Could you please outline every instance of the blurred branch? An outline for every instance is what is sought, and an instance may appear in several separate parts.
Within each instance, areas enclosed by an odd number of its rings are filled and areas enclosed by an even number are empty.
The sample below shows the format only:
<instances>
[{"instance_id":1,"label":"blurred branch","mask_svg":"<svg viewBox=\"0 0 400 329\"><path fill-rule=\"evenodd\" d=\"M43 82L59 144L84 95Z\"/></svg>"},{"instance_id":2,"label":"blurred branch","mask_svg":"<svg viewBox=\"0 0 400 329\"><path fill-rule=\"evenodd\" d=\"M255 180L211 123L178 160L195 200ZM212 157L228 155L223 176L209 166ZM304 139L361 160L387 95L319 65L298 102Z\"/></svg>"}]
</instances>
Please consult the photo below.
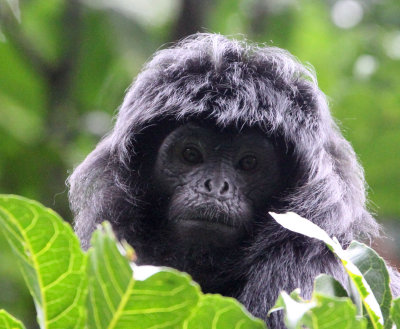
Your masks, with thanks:
<instances>
[{"instance_id":1,"label":"blurred branch","mask_svg":"<svg viewBox=\"0 0 400 329\"><path fill-rule=\"evenodd\" d=\"M211 4L211 0L181 0L181 10L179 16L173 29L172 30L171 40L175 41L180 39L191 34L201 31L204 26L205 18L210 10Z\"/></svg>"},{"instance_id":2,"label":"blurred branch","mask_svg":"<svg viewBox=\"0 0 400 329\"><path fill-rule=\"evenodd\" d=\"M8 42L12 43L22 56L29 62L31 66L35 71L42 76L47 76L50 71L50 64L42 57L40 53L30 41L22 32L18 23L14 16L12 15L3 8L0 12L0 18L2 25L4 33L7 37Z\"/></svg>"},{"instance_id":3,"label":"blurred branch","mask_svg":"<svg viewBox=\"0 0 400 329\"><path fill-rule=\"evenodd\" d=\"M52 98L56 98L56 102L59 103L68 98L69 88L71 83L71 79L75 72L78 61L79 53L82 42L81 41L83 22L81 3L77 0L66 0L66 6L62 20L63 30L64 32L61 38L64 44L63 51L58 61L57 65L50 70L47 79L48 79L50 88L55 92L51 94ZM50 100L50 104L55 101Z\"/></svg>"},{"instance_id":4,"label":"blurred branch","mask_svg":"<svg viewBox=\"0 0 400 329\"><path fill-rule=\"evenodd\" d=\"M46 122L45 126L46 132L39 143L35 145L36 151L45 154L51 160L42 164L42 169L46 174L47 179L43 182L43 189L49 193L49 197L44 200L47 204L54 206L53 196L57 195L57 210L66 217L70 217L66 193L65 178L68 168L63 151L68 144L71 135L70 130L73 122L76 117L74 102L71 96L73 80L79 63L80 51L82 43L82 35L83 23L82 6L79 0L65 0L61 21L62 26L59 38L62 49L55 63L49 61L42 55L41 50L31 41L11 14L7 15L0 12L3 27L9 43L13 45L26 62L44 79L48 90Z\"/></svg>"},{"instance_id":5,"label":"blurred branch","mask_svg":"<svg viewBox=\"0 0 400 329\"><path fill-rule=\"evenodd\" d=\"M67 0L63 20L63 28L64 34L62 38L64 45L64 50L56 65L52 64L43 57L41 53L23 32L15 18L7 12L3 10L0 11L0 19L5 33L8 37L8 41L16 48L21 56L25 58L32 68L47 81L49 87L58 97L63 95L70 83L70 79L74 72L73 68L76 66L77 59L81 43L80 41L82 22L81 6L78 0Z\"/></svg>"},{"instance_id":6,"label":"blurred branch","mask_svg":"<svg viewBox=\"0 0 400 329\"><path fill-rule=\"evenodd\" d=\"M255 1L251 8L250 15L251 19L251 23L249 27L250 30L253 36L255 36L265 34L266 28L268 23L268 19L270 12L269 13L268 3L264 0L257 0L259 1Z\"/></svg>"},{"instance_id":7,"label":"blurred branch","mask_svg":"<svg viewBox=\"0 0 400 329\"><path fill-rule=\"evenodd\" d=\"M49 178L47 190L53 192L54 198L53 204L58 203L58 211L64 215L64 218L71 218L69 210L65 182L65 175L68 171L69 167L65 160L65 155L62 150L70 143L71 133L71 129L76 126L70 123L76 121L77 115L74 100L71 96L73 79L77 71L82 43L83 28L84 28L83 20L82 3L78 0L65 0L65 7L62 19L63 33L60 37L63 42L63 49L56 66L50 73L48 77L49 93L47 123L46 123L48 139L55 141L50 146L55 154L58 158L58 168L53 168L54 163L48 168ZM47 140L44 143L50 144Z\"/></svg>"},{"instance_id":8,"label":"blurred branch","mask_svg":"<svg viewBox=\"0 0 400 329\"><path fill-rule=\"evenodd\" d=\"M73 78L76 72L79 61L80 51L82 43L83 15L82 10L82 6L79 0L65 0L65 9L61 21L63 28L63 32L60 37L63 42L63 50L57 62L57 65L51 69L46 77L49 88L48 111L46 127L47 129L47 134L52 140L56 140L56 147L63 147L68 144L71 134L71 122L76 120L75 106L71 97Z\"/></svg>"}]
</instances>

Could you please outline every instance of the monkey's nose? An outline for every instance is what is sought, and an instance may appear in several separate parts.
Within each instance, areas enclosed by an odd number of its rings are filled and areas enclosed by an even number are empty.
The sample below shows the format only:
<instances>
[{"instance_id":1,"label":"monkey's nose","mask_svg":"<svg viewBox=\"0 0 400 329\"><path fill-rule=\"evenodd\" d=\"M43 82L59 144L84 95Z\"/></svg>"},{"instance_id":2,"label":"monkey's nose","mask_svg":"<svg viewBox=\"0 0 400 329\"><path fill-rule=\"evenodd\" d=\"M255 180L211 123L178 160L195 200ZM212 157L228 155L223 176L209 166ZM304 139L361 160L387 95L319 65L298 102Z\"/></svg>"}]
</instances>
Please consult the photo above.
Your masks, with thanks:
<instances>
[{"instance_id":1,"label":"monkey's nose","mask_svg":"<svg viewBox=\"0 0 400 329\"><path fill-rule=\"evenodd\" d=\"M219 180L206 179L204 183L204 186L207 193L217 197L220 196L226 196L229 194L230 190L230 186L227 180L223 179L219 181Z\"/></svg>"}]
</instances>

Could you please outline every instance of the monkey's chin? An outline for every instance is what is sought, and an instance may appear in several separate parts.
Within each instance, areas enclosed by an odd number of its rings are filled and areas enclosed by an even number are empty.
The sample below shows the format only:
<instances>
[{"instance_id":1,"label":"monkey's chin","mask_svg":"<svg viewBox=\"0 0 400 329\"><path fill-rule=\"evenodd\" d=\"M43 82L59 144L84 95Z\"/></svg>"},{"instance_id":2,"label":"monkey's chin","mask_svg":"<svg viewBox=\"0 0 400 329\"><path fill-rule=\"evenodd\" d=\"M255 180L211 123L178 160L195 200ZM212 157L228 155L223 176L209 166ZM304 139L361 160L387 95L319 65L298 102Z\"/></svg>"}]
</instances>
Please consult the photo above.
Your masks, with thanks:
<instances>
[{"instance_id":1,"label":"monkey's chin","mask_svg":"<svg viewBox=\"0 0 400 329\"><path fill-rule=\"evenodd\" d=\"M172 223L173 229L176 235L182 243L190 245L198 245L204 247L229 247L236 244L244 235L244 229L215 222L207 221L203 219L187 219Z\"/></svg>"}]
</instances>

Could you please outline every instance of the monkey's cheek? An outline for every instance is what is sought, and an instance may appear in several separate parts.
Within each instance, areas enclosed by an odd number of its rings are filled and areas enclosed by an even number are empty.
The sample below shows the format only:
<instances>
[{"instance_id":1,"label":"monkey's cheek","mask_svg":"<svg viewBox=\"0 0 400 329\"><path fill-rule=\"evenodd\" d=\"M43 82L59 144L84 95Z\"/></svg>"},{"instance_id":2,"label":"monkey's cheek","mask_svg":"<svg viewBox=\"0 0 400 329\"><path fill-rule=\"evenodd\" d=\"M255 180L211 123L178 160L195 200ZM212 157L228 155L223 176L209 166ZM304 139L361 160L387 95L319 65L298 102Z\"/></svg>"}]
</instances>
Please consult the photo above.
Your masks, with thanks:
<instances>
[{"instance_id":1,"label":"monkey's cheek","mask_svg":"<svg viewBox=\"0 0 400 329\"><path fill-rule=\"evenodd\" d=\"M207 222L203 220L182 220L177 222L171 223L171 227L174 233L174 238L179 240L178 242L189 246L210 247L230 247L235 245L244 237L244 230L240 228L217 223Z\"/></svg>"}]
</instances>

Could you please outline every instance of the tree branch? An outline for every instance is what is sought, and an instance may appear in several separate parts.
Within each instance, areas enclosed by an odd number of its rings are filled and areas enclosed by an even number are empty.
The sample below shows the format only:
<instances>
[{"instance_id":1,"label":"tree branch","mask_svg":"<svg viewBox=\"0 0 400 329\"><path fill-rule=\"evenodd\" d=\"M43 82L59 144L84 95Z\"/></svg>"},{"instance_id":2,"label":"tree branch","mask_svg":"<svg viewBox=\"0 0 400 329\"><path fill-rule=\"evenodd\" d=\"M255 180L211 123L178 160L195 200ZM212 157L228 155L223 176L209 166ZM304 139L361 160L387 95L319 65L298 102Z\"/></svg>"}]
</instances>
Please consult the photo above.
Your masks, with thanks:
<instances>
[{"instance_id":1,"label":"tree branch","mask_svg":"<svg viewBox=\"0 0 400 329\"><path fill-rule=\"evenodd\" d=\"M20 55L25 59L38 74L45 77L49 74L52 69L51 64L46 61L45 59L26 36L22 32L19 25L14 16L4 11L0 11L0 16L4 33L7 37L8 41L18 50Z\"/></svg>"},{"instance_id":2,"label":"tree branch","mask_svg":"<svg viewBox=\"0 0 400 329\"><path fill-rule=\"evenodd\" d=\"M178 40L188 35L201 31L203 27L205 17L210 9L211 5L211 0L182 0L181 11L174 28L172 29L171 40L174 41Z\"/></svg>"}]
</instances>

